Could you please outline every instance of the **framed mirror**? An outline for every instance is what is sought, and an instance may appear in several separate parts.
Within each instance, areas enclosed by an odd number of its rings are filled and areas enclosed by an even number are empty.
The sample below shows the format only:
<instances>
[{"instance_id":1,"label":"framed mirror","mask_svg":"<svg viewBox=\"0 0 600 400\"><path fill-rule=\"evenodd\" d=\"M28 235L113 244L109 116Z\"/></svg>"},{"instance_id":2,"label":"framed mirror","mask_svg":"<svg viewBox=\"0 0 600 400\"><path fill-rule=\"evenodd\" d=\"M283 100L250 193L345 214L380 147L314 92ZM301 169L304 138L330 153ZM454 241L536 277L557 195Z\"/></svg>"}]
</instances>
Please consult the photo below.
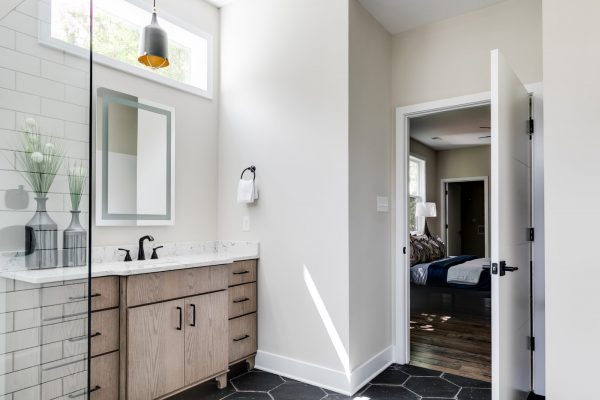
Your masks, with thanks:
<instances>
[{"instance_id":1,"label":"framed mirror","mask_svg":"<svg viewBox=\"0 0 600 400\"><path fill-rule=\"evenodd\" d=\"M105 88L97 88L96 104L96 226L174 225L174 197L175 113L173 108L127 94Z\"/></svg>"}]
</instances>

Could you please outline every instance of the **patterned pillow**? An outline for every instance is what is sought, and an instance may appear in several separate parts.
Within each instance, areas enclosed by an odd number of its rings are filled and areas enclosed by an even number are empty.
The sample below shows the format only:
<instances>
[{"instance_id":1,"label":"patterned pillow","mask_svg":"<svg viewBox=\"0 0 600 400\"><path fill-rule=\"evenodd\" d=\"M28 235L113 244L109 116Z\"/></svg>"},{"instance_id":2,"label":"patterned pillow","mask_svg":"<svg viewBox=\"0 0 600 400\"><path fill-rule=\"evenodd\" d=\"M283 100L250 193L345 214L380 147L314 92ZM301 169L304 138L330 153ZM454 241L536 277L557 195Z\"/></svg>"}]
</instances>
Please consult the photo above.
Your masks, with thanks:
<instances>
[{"instance_id":1,"label":"patterned pillow","mask_svg":"<svg viewBox=\"0 0 600 400\"><path fill-rule=\"evenodd\" d=\"M420 263L429 263L441 259L445 257L446 249L444 243L438 238L431 237L431 238L424 235L414 236L411 235L411 267Z\"/></svg>"},{"instance_id":2,"label":"patterned pillow","mask_svg":"<svg viewBox=\"0 0 600 400\"><path fill-rule=\"evenodd\" d=\"M418 245L418 241L412 234L410 237L410 265L411 267L419 263L420 263L421 251L422 246Z\"/></svg>"},{"instance_id":3,"label":"patterned pillow","mask_svg":"<svg viewBox=\"0 0 600 400\"><path fill-rule=\"evenodd\" d=\"M436 247L436 259L438 259L445 258L446 254L446 247L441 238L437 237L432 237L431 240L432 244Z\"/></svg>"}]
</instances>

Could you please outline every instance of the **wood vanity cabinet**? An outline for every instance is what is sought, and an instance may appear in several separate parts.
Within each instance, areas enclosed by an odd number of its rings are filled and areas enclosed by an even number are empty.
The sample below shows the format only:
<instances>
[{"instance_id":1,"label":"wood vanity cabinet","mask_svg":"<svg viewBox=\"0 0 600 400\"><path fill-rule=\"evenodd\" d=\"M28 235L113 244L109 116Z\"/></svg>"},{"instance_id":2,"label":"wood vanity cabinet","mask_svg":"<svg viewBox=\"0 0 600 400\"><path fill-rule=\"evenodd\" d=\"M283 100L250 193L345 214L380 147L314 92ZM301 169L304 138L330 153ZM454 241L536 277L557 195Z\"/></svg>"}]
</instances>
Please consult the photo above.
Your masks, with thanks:
<instances>
[{"instance_id":1,"label":"wood vanity cabinet","mask_svg":"<svg viewBox=\"0 0 600 400\"><path fill-rule=\"evenodd\" d=\"M249 260L228 264L118 277L92 278L92 330L90 336L92 357L90 400L146 400L163 399L210 379L217 379L220 388L225 387L229 365L245 360L252 369L257 348L257 260Z\"/></svg>"},{"instance_id":2,"label":"wood vanity cabinet","mask_svg":"<svg viewBox=\"0 0 600 400\"><path fill-rule=\"evenodd\" d=\"M213 378L219 378L221 385L225 385L228 366L228 277L230 265L221 265L139 275L122 278L122 299L127 303L122 320L126 320L125 331L121 333L126 339L126 356L121 365L127 372L122 378L126 382L121 382L123 395L129 400L162 399L194 385Z\"/></svg>"}]
</instances>

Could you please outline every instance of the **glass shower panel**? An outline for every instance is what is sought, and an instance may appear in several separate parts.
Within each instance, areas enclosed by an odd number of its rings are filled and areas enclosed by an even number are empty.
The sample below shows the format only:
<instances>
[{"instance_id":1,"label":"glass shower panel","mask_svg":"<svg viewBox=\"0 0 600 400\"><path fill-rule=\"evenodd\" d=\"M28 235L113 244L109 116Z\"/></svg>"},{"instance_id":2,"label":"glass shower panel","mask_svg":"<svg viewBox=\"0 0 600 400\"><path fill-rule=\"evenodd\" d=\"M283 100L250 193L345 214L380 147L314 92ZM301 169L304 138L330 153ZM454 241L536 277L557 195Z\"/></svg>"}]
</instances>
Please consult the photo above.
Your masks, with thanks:
<instances>
[{"instance_id":1,"label":"glass shower panel","mask_svg":"<svg viewBox=\"0 0 600 400\"><path fill-rule=\"evenodd\" d=\"M63 3L78 3L79 13L70 13L53 6L54 0L0 0L0 399L88 399L89 245L89 114L91 77L89 46L90 39L89 0L59 0ZM57 20L63 21L62 27L68 35L82 45L77 51L60 45L52 35Z\"/></svg>"}]
</instances>

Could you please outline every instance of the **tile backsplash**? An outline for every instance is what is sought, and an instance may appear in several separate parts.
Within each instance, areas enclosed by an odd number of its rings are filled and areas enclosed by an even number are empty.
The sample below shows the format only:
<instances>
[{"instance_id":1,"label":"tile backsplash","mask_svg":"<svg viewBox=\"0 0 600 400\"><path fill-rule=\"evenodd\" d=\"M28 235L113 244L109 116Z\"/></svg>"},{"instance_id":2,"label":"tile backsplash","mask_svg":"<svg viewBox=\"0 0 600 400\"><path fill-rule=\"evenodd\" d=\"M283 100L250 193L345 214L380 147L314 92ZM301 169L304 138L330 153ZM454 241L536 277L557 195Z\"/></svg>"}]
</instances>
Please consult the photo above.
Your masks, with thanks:
<instances>
[{"instance_id":1,"label":"tile backsplash","mask_svg":"<svg viewBox=\"0 0 600 400\"><path fill-rule=\"evenodd\" d=\"M156 241L152 242L144 241L144 250L146 259L150 259L153 247L165 246L157 251L159 258L190 255L204 254L225 253L233 255L240 253L246 254L250 250L258 254L258 250L259 246L258 242L242 241L223 241L181 242L162 242ZM126 253L117 249L124 248L129 250L133 260L137 259L138 247L138 243L111 246L94 246L92 249L92 263L106 263L123 261Z\"/></svg>"}]
</instances>

